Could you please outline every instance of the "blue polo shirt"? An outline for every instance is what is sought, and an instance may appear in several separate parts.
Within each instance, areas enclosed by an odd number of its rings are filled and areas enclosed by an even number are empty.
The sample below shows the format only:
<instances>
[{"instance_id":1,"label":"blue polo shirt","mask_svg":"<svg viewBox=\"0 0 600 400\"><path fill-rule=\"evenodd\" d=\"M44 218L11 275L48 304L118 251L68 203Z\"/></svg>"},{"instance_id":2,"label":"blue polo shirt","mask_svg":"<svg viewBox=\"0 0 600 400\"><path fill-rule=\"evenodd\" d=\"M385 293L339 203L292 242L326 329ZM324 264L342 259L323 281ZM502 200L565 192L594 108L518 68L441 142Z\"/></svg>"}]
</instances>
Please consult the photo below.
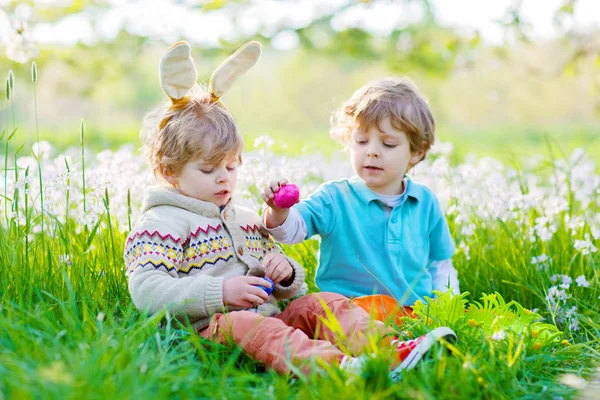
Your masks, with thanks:
<instances>
[{"instance_id":1,"label":"blue polo shirt","mask_svg":"<svg viewBox=\"0 0 600 400\"><path fill-rule=\"evenodd\" d=\"M319 264L316 274L316 283L320 290L339 293L351 297L373 294L388 294L404 305L411 305L424 296L432 296L432 276L429 270L431 262L449 259L454 254L455 248L447 223L436 196L431 190L408 179L405 192L399 204L388 214L379 198L358 176L352 178L330 182L322 185L310 196L295 206L302 216L307 226L307 238L318 234L321 238Z\"/></svg>"}]
</instances>

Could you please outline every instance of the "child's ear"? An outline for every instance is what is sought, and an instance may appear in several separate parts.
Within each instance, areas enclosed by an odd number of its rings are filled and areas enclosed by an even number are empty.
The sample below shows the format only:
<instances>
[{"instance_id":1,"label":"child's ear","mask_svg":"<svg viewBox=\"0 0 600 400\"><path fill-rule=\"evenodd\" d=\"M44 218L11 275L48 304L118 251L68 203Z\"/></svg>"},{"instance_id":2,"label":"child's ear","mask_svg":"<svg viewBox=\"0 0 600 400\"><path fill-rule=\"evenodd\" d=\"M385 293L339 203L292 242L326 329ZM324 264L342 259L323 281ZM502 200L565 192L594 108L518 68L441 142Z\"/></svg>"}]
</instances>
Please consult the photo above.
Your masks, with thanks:
<instances>
[{"instance_id":1,"label":"child's ear","mask_svg":"<svg viewBox=\"0 0 600 400\"><path fill-rule=\"evenodd\" d=\"M173 186L176 186L178 183L178 179L177 174L176 174L171 166L162 165L161 168L161 173L164 178L167 182Z\"/></svg>"},{"instance_id":2,"label":"child's ear","mask_svg":"<svg viewBox=\"0 0 600 400\"><path fill-rule=\"evenodd\" d=\"M411 152L411 156L409 164L412 168L413 167L419 163L424 157L429 147L427 143L425 143L420 151Z\"/></svg>"}]
</instances>

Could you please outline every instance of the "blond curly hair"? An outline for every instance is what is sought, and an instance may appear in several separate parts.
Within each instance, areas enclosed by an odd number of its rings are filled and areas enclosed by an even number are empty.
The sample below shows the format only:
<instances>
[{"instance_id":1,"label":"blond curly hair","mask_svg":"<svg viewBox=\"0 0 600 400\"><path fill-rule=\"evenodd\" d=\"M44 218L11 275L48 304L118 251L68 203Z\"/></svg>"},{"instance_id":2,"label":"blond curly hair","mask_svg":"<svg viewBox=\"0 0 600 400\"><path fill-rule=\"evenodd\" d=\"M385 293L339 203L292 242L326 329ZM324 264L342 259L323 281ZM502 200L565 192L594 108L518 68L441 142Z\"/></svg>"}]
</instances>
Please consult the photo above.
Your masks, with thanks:
<instances>
[{"instance_id":1,"label":"blond curly hair","mask_svg":"<svg viewBox=\"0 0 600 400\"><path fill-rule=\"evenodd\" d=\"M375 125L381 130L381 123L385 118L389 118L392 126L396 129L406 134L410 144L411 152L427 151L433 144L435 140L435 121L431 110L426 101L418 91L415 85L407 78L385 78L368 83L359 89L332 115L331 122L330 136L339 142L347 148L351 137L352 131L356 129L366 130Z\"/></svg>"},{"instance_id":2,"label":"blond curly hair","mask_svg":"<svg viewBox=\"0 0 600 400\"><path fill-rule=\"evenodd\" d=\"M170 100L161 105L156 107L145 116L141 133L142 146L148 162L156 177L164 177L164 172L169 171L178 175L187 162L202 158L209 164L217 164L227 157L234 156L241 162L242 153L244 142L238 126L230 112L219 102L214 102L211 98L211 94L197 85L184 98L172 105Z\"/></svg>"}]
</instances>

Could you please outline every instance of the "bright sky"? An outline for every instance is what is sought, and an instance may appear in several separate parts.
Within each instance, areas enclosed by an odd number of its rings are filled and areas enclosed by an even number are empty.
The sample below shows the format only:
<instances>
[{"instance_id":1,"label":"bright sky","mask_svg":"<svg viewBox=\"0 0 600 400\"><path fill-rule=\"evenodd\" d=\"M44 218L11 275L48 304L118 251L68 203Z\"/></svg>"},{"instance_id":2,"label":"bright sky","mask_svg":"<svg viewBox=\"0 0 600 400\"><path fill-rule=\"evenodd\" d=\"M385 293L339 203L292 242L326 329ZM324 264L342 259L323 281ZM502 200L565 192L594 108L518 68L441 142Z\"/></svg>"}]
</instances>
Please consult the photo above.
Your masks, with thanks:
<instances>
[{"instance_id":1,"label":"bright sky","mask_svg":"<svg viewBox=\"0 0 600 400\"><path fill-rule=\"evenodd\" d=\"M279 0L255 0L239 20L234 23L229 19L229 10L224 9L209 13L191 12L186 5L190 0L169 1L163 0L108 0L112 7L94 14L96 28L90 21L90 14L83 13L68 16L55 25L40 22L30 23L34 42L41 44L50 43L73 44L78 41L93 43L98 36L110 39L124 26L132 33L148 35L168 42L183 39L217 46L218 38L229 38L237 32L252 34L263 26L263 31L269 36L277 25L296 27L305 26L314 18L344 3L348 0L296 0L283 2ZM494 20L502 20L515 0L431 0L438 20L441 24L459 27L468 32L479 30L484 40L490 43L502 43L503 31ZM423 13L419 2L389 1L385 2L360 4L338 15L332 22L335 29L342 29L349 26L362 26L377 35L386 35L395 27L419 20ZM531 24L531 34L534 39L552 38L560 33L553 22L554 13L565 0L523 0L522 18ZM600 26L600 0L578 0L575 15L576 26L582 30ZM274 46L283 49L293 48L298 41L293 31L285 31L274 38ZM6 43L11 33L7 17L0 12L0 42ZM16 16L26 20L35 17L33 10L28 4L20 4L17 9ZM71 0L34 0L35 5L70 4ZM0 0L0 6L6 5L8 0Z\"/></svg>"}]
</instances>

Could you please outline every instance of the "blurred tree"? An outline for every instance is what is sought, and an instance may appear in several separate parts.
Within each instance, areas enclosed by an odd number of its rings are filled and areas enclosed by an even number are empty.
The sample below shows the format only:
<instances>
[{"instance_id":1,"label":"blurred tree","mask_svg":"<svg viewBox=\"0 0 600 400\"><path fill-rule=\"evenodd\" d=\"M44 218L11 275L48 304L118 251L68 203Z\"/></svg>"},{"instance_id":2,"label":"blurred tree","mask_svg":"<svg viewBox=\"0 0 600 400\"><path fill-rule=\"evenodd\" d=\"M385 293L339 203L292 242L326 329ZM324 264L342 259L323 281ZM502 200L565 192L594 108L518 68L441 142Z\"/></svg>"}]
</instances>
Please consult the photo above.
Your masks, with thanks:
<instances>
[{"instance_id":1,"label":"blurred tree","mask_svg":"<svg viewBox=\"0 0 600 400\"><path fill-rule=\"evenodd\" d=\"M268 45L283 31L295 36L299 44L309 50L335 56L345 55L363 59L382 60L394 72L402 72L415 69L425 70L435 75L444 75L448 73L462 54L467 54L481 42L477 34L467 37L451 27L442 27L437 22L435 10L428 0L397 0L408 5L418 5L423 10L421 20L393 28L389 34L375 35L363 26L353 26L337 30L332 22L338 16L349 11L365 12L380 4L398 4L389 0L347 0L335 6L322 7L321 11L305 24L295 24L284 18L271 26L267 26L261 21L262 26L248 34L236 32L233 39L220 40L220 49L211 49L211 53L228 54L242 43L250 39L257 39ZM39 24L56 24L68 16L77 15L86 16L94 29L99 15L113 7L108 0L74 0L55 3L30 0L9 0L3 9L11 25L11 36L8 41L8 58L20 62L37 55L29 33L30 29ZM570 47L572 56L559 67L559 71L569 70L579 58L591 56L600 57L600 36L596 30L581 34L574 24L567 23L573 16L579 0L565 0L555 12L554 24L564 32L563 41ZM227 10L232 26L236 26L255 3L249 0L177 0L174 4L192 12L208 14ZM504 28L507 38L511 36L526 43L530 40L531 23L522 16L523 0L509 7L504 18L496 22ZM126 44L128 50L134 53L150 39L151 34L132 32L123 27L121 34L107 41L117 43L114 47L101 38L91 45L98 47L105 46L113 51ZM505 47L497 50L499 56L508 56ZM33 11L28 15L21 11L26 7ZM138 36L134 41L127 36ZM299 5L298 1L288 3Z\"/></svg>"},{"instance_id":2,"label":"blurred tree","mask_svg":"<svg viewBox=\"0 0 600 400\"><path fill-rule=\"evenodd\" d=\"M242 43L250 39L256 39L269 46L280 32L289 32L297 38L300 45L311 51L334 56L347 56L360 59L382 60L393 71L407 71L417 68L442 75L451 70L458 53L477 44L478 40L461 36L453 28L439 27L428 0L400 0L405 3L419 3L424 11L421 20L401 27L393 28L389 34L376 36L360 25L339 29L335 29L331 21L342 13L357 7L367 10L381 3L389 4L389 0L349 0L336 7L327 7L328 11L316 16L307 24L292 26L284 20L270 27L262 26L255 32L248 35L238 32L233 39L220 40L220 49L210 48L203 53L208 56L215 53L228 54ZM29 32L38 24L54 24L74 14L87 17L95 31L96 15L111 8L108 1L75 0L57 4L36 2L32 0L21 1L9 0L3 11L9 18L11 25L8 58L21 63L37 55ZM151 39L150 34L140 35L123 28L117 37L106 41L99 37L96 42L87 44L97 50L92 59L84 62L93 69L105 56L104 62L113 63L118 69L127 67L130 55L134 55ZM252 5L251 1L210 0L206 1L178 1L176 5L186 7L191 12L211 13L226 10L234 27ZM26 5L30 7L31 15L23 17L19 12ZM82 60L66 60L69 64L81 68ZM45 58L42 53L38 63L43 65ZM126 51L127 55L117 54ZM87 46L79 45L81 50Z\"/></svg>"}]
</instances>

